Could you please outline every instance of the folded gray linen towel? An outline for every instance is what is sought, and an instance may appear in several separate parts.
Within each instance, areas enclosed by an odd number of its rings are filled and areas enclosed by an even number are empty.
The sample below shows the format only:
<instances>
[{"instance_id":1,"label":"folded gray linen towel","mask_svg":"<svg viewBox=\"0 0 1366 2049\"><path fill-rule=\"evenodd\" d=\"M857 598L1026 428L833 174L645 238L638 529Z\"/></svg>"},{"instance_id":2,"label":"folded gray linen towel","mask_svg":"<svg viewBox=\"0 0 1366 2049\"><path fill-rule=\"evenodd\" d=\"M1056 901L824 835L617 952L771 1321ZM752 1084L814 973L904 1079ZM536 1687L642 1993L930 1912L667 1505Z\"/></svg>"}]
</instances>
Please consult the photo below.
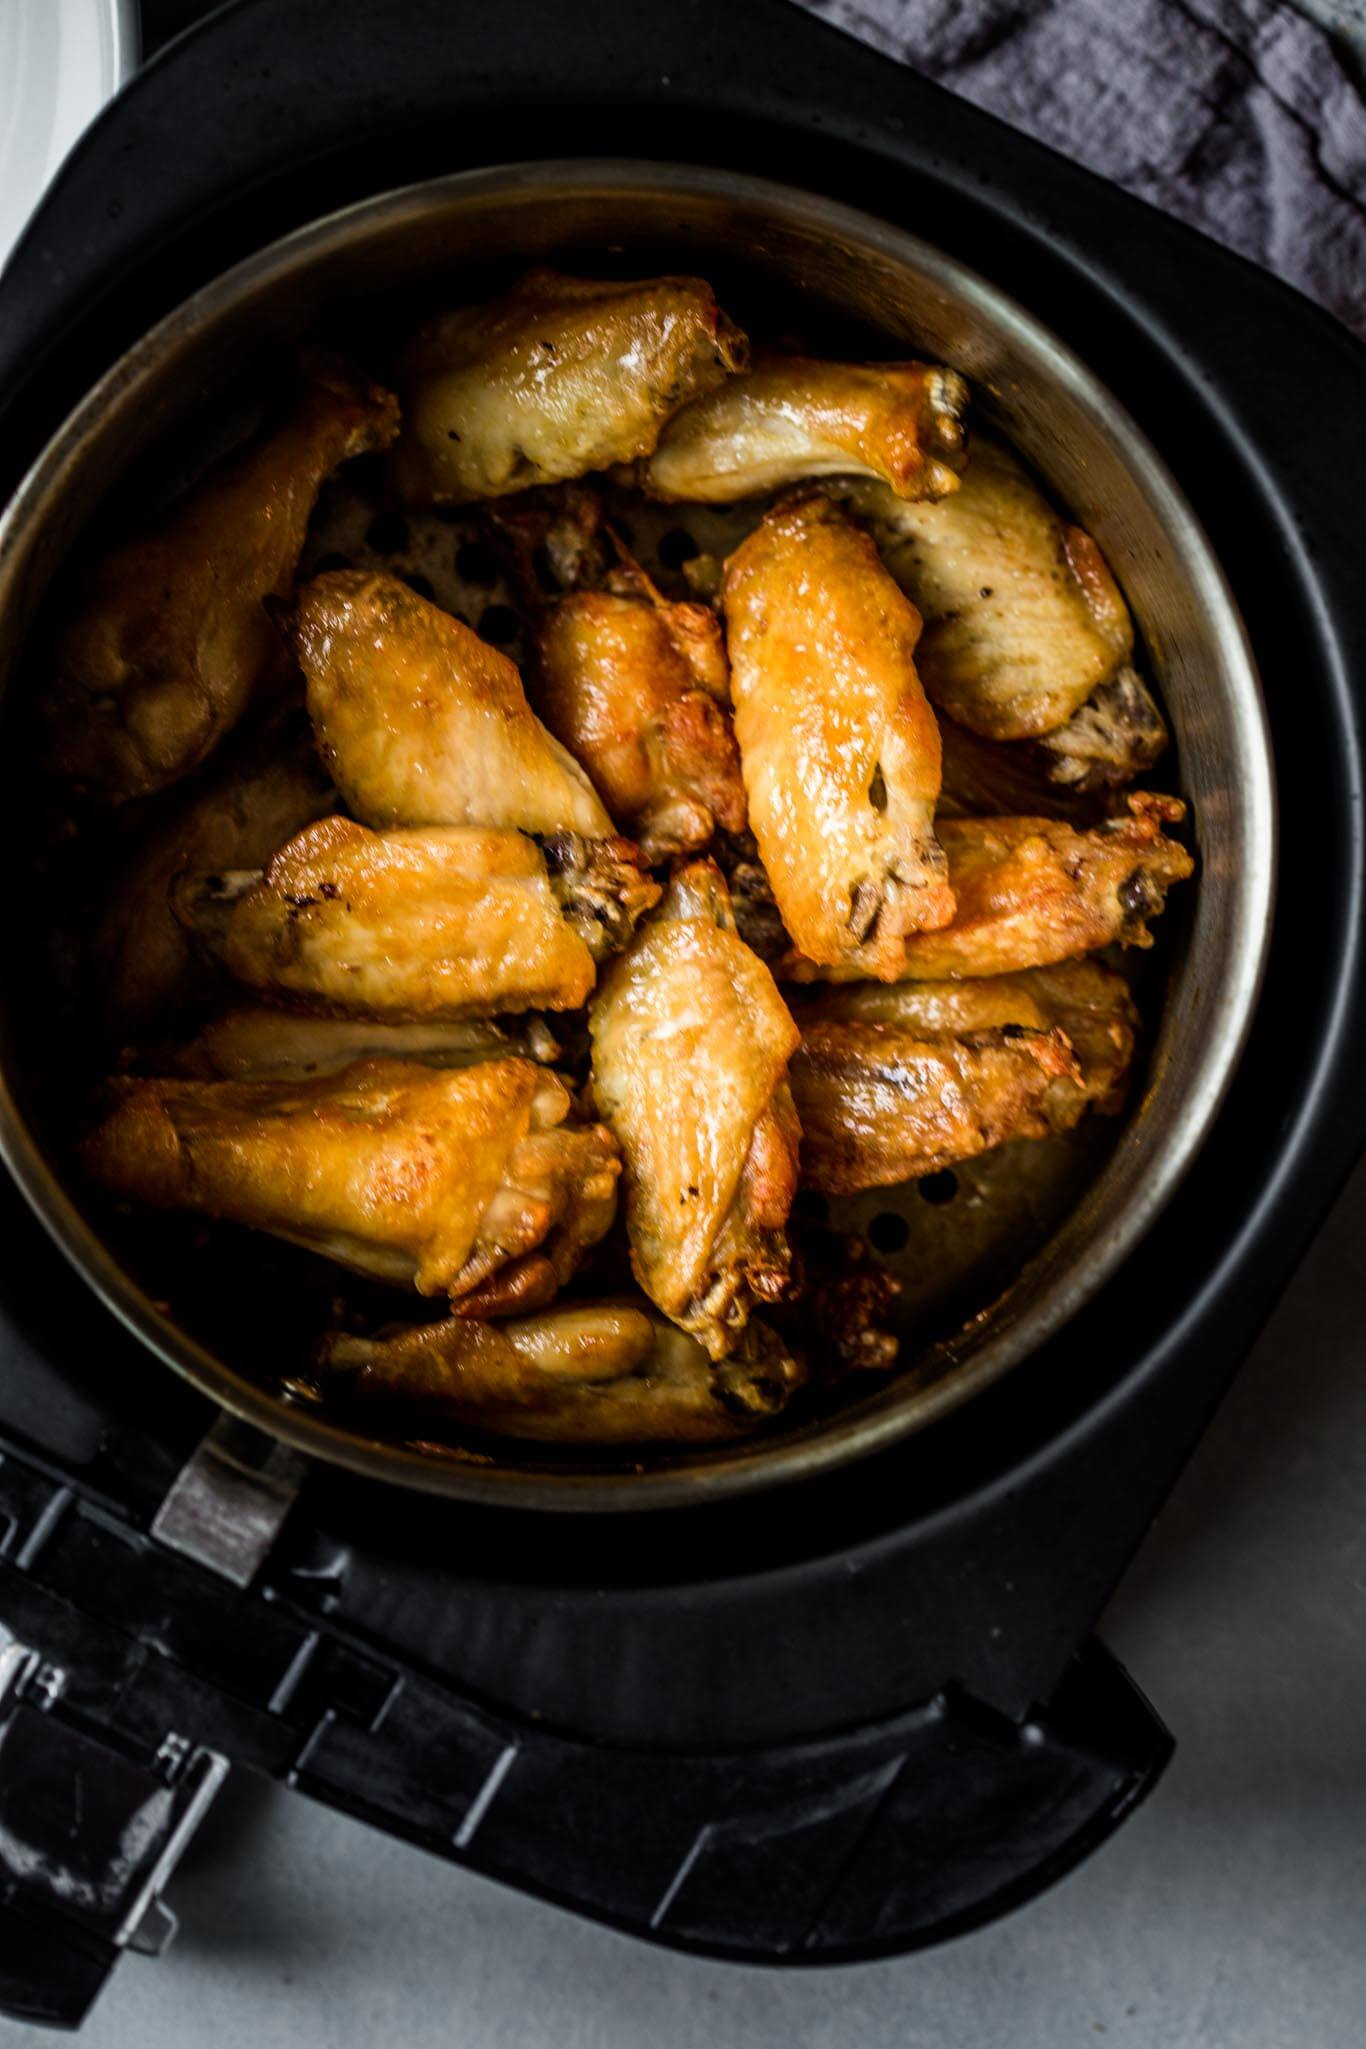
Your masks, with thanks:
<instances>
[{"instance_id":1,"label":"folded gray linen towel","mask_svg":"<svg viewBox=\"0 0 1366 2049\"><path fill-rule=\"evenodd\" d=\"M816 13L1279 274L1366 337L1366 104L1325 33L1281 0L800 0Z\"/></svg>"}]
</instances>

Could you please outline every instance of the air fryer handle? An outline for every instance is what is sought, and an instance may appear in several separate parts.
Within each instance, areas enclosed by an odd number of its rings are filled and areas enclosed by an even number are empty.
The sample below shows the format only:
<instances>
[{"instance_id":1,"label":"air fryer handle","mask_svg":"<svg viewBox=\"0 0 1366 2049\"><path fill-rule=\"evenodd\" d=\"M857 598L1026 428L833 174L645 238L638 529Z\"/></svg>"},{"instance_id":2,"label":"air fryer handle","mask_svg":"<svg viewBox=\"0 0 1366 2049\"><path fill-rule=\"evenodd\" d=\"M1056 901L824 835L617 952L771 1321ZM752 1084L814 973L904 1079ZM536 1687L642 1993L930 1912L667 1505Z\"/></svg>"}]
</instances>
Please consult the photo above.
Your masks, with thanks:
<instances>
[{"instance_id":1,"label":"air fryer handle","mask_svg":"<svg viewBox=\"0 0 1366 2049\"><path fill-rule=\"evenodd\" d=\"M1106 1837L1156 1781L1172 1749L1168 1735L1120 1667L1093 1641L1077 1656L1053 1704L1019 1727L962 1696L944 1695L884 1724L779 1750L711 1754L632 1751L584 1743L490 1714L410 1674L396 1680L376 1714L324 1708L303 1740L279 1751L279 1775L324 1802L527 1891L676 1949L769 1964L829 1963L902 1952L974 1927L1039 1892ZM10 1639L0 1657L0 2012L9 2018L78 2028L124 1948L157 1952L176 1928L160 1890L228 1767L225 1757L169 1733L152 1755L84 1712L91 1701L77 1674L69 1708L64 1674Z\"/></svg>"},{"instance_id":2,"label":"air fryer handle","mask_svg":"<svg viewBox=\"0 0 1366 2049\"><path fill-rule=\"evenodd\" d=\"M909 1950L976 1926L1040 1891L1100 1843L1154 1785L1173 1749L1168 1733L1119 1665L1093 1640L1076 1656L1054 1701L1020 1727L962 1695L944 1694L889 1722L783 1749L712 1754L633 1751L575 1742L524 1723L500 1723L449 1700L444 1727L430 1697L403 1696L369 1733L336 1719L321 1729L292 1780L314 1796L522 1889L674 1948L766 1964L831 1963Z\"/></svg>"},{"instance_id":3,"label":"air fryer handle","mask_svg":"<svg viewBox=\"0 0 1366 2049\"><path fill-rule=\"evenodd\" d=\"M323 1612L303 1613L236 1555L207 1557L202 1537L215 1520L192 1514L202 1486L256 1487L262 1514L280 1512L279 1473L252 1469L240 1445L212 1432L147 1529L92 1506L8 1449L0 1470L0 2013L76 2026L123 1947L158 1947L174 1924L160 1904L162 1887L230 1762L271 1776L441 1856L674 1948L767 1963L827 1962L911 1949L987 1920L1039 1890L1102 1841L1158 1779L1171 1739L1121 1669L1094 1641L1077 1653L1052 1699L1019 1725L954 1687L879 1721L784 1746L697 1752L588 1741L464 1696Z\"/></svg>"}]
</instances>

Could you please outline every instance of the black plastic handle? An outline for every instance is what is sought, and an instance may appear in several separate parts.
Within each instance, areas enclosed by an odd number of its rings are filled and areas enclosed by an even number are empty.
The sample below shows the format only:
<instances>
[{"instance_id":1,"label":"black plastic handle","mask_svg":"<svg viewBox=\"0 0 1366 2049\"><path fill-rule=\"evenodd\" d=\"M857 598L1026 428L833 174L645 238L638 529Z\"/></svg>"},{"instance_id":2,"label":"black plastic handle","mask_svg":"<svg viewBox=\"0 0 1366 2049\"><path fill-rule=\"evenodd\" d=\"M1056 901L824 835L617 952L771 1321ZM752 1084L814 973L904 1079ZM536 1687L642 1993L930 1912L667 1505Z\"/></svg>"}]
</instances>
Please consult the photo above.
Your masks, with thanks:
<instances>
[{"instance_id":1,"label":"black plastic handle","mask_svg":"<svg viewBox=\"0 0 1366 2049\"><path fill-rule=\"evenodd\" d=\"M12 1456L0 1463L0 1645L0 2009L16 2017L76 2025L123 1946L135 1945L179 1851L231 1760L264 1772L437 1854L658 1943L735 1960L781 1964L842 1962L915 1948L976 1925L1040 1891L1108 1835L1159 1777L1171 1739L1121 1669L1093 1642L1076 1655L1053 1701L1018 1725L954 1690L863 1727L804 1742L719 1751L594 1743L468 1699L258 1590L242 1590L78 1498Z\"/></svg>"}]
</instances>

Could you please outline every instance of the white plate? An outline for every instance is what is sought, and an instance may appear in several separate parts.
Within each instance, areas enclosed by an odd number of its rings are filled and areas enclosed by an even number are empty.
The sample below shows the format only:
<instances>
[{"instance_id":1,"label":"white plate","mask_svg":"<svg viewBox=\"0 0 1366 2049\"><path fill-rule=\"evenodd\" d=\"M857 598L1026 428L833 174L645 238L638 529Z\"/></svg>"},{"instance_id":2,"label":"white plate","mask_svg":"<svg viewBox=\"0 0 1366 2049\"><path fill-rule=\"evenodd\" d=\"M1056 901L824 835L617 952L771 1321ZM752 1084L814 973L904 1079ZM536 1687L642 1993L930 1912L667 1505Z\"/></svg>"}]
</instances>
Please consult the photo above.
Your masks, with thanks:
<instances>
[{"instance_id":1,"label":"white plate","mask_svg":"<svg viewBox=\"0 0 1366 2049\"><path fill-rule=\"evenodd\" d=\"M135 0L0 0L0 266L4 261L45 188L84 129L133 70L139 49Z\"/></svg>"}]
</instances>

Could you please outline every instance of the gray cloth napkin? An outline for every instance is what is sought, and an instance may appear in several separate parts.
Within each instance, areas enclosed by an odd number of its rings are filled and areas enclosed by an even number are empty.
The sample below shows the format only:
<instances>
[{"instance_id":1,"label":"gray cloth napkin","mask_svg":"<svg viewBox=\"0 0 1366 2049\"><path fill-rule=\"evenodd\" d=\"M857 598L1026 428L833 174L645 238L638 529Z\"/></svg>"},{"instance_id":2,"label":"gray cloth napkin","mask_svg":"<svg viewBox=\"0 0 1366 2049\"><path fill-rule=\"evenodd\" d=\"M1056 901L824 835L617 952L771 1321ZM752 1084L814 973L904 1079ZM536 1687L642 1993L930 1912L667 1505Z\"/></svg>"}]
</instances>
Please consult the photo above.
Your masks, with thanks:
<instances>
[{"instance_id":1,"label":"gray cloth napkin","mask_svg":"<svg viewBox=\"0 0 1366 2049\"><path fill-rule=\"evenodd\" d=\"M809 9L1279 274L1366 337L1366 106L1326 35L1281 0L801 0Z\"/></svg>"}]
</instances>

